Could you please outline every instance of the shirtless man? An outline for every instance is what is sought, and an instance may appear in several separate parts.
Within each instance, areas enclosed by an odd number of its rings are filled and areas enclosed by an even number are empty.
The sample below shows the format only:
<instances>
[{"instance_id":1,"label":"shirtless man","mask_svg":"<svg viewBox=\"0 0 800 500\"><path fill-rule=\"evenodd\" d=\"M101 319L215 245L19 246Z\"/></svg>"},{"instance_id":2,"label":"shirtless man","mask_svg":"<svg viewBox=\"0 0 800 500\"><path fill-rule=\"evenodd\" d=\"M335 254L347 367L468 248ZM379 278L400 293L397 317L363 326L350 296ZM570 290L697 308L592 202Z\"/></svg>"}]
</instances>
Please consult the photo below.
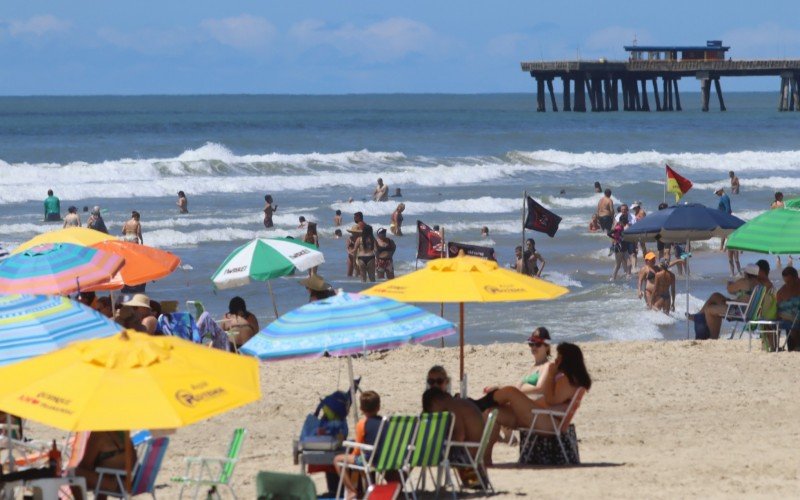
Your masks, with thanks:
<instances>
[{"instance_id":1,"label":"shirtless man","mask_svg":"<svg viewBox=\"0 0 800 500\"><path fill-rule=\"evenodd\" d=\"M448 393L437 387L431 387L424 392L422 398L423 411L429 413L446 411L452 413L455 417L452 437L452 441L471 442L480 442L483 434L484 421L480 410L472 401L461 398L455 398ZM468 452L474 457L476 449L471 447ZM490 465L491 457L488 457L487 465Z\"/></svg>"},{"instance_id":2,"label":"shirtless man","mask_svg":"<svg viewBox=\"0 0 800 500\"><path fill-rule=\"evenodd\" d=\"M598 203L597 210L597 214L599 218L601 228L606 232L611 231L613 226L614 214L614 205L611 196L611 189L605 189L603 196Z\"/></svg>"},{"instance_id":3,"label":"shirtless man","mask_svg":"<svg viewBox=\"0 0 800 500\"><path fill-rule=\"evenodd\" d=\"M731 190L731 194L738 195L740 191L740 183L738 178L735 174L734 171L729 171L730 182Z\"/></svg>"},{"instance_id":4,"label":"shirtless man","mask_svg":"<svg viewBox=\"0 0 800 500\"><path fill-rule=\"evenodd\" d=\"M668 270L670 265L669 260L663 260L659 267L659 271L655 274L653 290L650 298L649 305L651 309L659 310L668 315L670 311L675 311L675 306L676 282L674 273Z\"/></svg>"},{"instance_id":5,"label":"shirtless man","mask_svg":"<svg viewBox=\"0 0 800 500\"><path fill-rule=\"evenodd\" d=\"M659 271L655 264L657 256L653 252L649 252L644 257L645 265L638 271L637 292L638 299L644 298L646 304L650 309L651 299L655 282L656 273Z\"/></svg>"},{"instance_id":6,"label":"shirtless man","mask_svg":"<svg viewBox=\"0 0 800 500\"><path fill-rule=\"evenodd\" d=\"M373 201L382 201L380 202L388 201L389 196L388 195L388 189L389 191L388 185L384 185L382 178L377 178L377 185L373 194Z\"/></svg>"}]
</instances>

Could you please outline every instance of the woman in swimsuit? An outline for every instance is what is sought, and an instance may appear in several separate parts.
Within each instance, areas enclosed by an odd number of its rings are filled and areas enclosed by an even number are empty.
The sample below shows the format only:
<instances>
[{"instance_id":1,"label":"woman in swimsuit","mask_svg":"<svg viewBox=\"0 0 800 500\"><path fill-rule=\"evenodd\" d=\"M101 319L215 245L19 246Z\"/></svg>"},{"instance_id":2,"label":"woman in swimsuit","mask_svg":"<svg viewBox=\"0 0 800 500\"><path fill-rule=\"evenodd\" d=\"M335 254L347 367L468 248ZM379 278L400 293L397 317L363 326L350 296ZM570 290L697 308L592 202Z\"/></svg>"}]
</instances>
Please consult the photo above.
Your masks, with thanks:
<instances>
[{"instance_id":1,"label":"woman in swimsuit","mask_svg":"<svg viewBox=\"0 0 800 500\"><path fill-rule=\"evenodd\" d=\"M129 242L143 244L143 240L141 232L140 215L137 211L134 210L130 220L126 221L122 228L123 240Z\"/></svg>"},{"instance_id":2,"label":"woman in swimsuit","mask_svg":"<svg viewBox=\"0 0 800 500\"><path fill-rule=\"evenodd\" d=\"M135 449L127 436L127 433L119 431L103 431L99 432L91 432L87 442L83 458L75 470L77 476L85 477L88 491L94 490L99 478L96 469L100 467L125 470L126 466L126 451L127 453L127 463L131 465L135 464L137 459ZM113 476L105 475L101 486L102 490L115 491L118 487L117 481ZM106 495L99 495L97 499L106 499ZM129 442L127 449L125 444L126 438Z\"/></svg>"},{"instance_id":3,"label":"woman in swimsuit","mask_svg":"<svg viewBox=\"0 0 800 500\"><path fill-rule=\"evenodd\" d=\"M319 240L317 230L317 223L308 221L307 226L307 230L303 240L305 243L309 243L313 245L317 248L319 248ZM309 270L309 276L313 275L317 273L318 265Z\"/></svg>"},{"instance_id":4,"label":"woman in swimsuit","mask_svg":"<svg viewBox=\"0 0 800 500\"><path fill-rule=\"evenodd\" d=\"M551 337L547 328L538 326L527 340L534 362L531 372L520 381L516 387L521 391L533 399L541 397L544 389L544 380L542 376L547 367L553 362L550 360L551 348L549 342ZM499 388L499 386L490 386L484 388L484 394L488 393Z\"/></svg>"},{"instance_id":5,"label":"woman in swimsuit","mask_svg":"<svg viewBox=\"0 0 800 500\"><path fill-rule=\"evenodd\" d=\"M402 236L402 232L403 214L405 207L405 203L400 203L392 214L391 219L390 230L392 234L398 236Z\"/></svg>"},{"instance_id":6,"label":"woman in swimsuit","mask_svg":"<svg viewBox=\"0 0 800 500\"><path fill-rule=\"evenodd\" d=\"M516 387L508 386L490 392L476 402L481 410L497 407L499 411L494 429L483 460L488 465L492 464L492 450L499 437L500 426L516 429L530 426L533 418L532 409L550 409L558 411L564 411L575 394L581 387L590 390L592 383L591 378L586 368L582 352L578 346L570 343L558 344L556 360L544 369L542 397L533 400ZM536 430L553 431L551 419L536 419Z\"/></svg>"},{"instance_id":7,"label":"woman in swimsuit","mask_svg":"<svg viewBox=\"0 0 800 500\"><path fill-rule=\"evenodd\" d=\"M176 203L179 208L179 213L184 214L188 213L188 201L184 192L182 190L178 192L178 199Z\"/></svg>"},{"instance_id":8,"label":"woman in swimsuit","mask_svg":"<svg viewBox=\"0 0 800 500\"><path fill-rule=\"evenodd\" d=\"M650 300L655 281L655 276L658 271L656 264L657 255L653 252L648 252L644 257L645 264L640 270L638 274L637 289L637 294L639 299L644 298L646 304L649 309Z\"/></svg>"},{"instance_id":9,"label":"woman in swimsuit","mask_svg":"<svg viewBox=\"0 0 800 500\"><path fill-rule=\"evenodd\" d=\"M71 205L68 209L68 214L64 217L63 228L74 227L81 227L81 222L80 217L77 212L77 207Z\"/></svg>"},{"instance_id":10,"label":"woman in swimsuit","mask_svg":"<svg viewBox=\"0 0 800 500\"><path fill-rule=\"evenodd\" d=\"M265 205L263 209L264 215L264 219L263 221L265 228L270 229L274 227L273 218L273 214L277 211L278 207L277 204L273 205L273 197L269 194L265 196Z\"/></svg>"},{"instance_id":11,"label":"woman in swimsuit","mask_svg":"<svg viewBox=\"0 0 800 500\"><path fill-rule=\"evenodd\" d=\"M362 283L367 281L367 275L370 282L375 282L376 278L375 274L376 266L375 258L376 242L373 233L372 225L365 225L362 230L362 235L355 241L356 257L356 264Z\"/></svg>"},{"instance_id":12,"label":"woman in swimsuit","mask_svg":"<svg viewBox=\"0 0 800 500\"><path fill-rule=\"evenodd\" d=\"M257 318L247 310L245 301L240 297L236 296L229 301L229 312L225 314L223 319L218 324L223 330L234 332L232 340L236 347L240 347L254 336L259 330L259 324Z\"/></svg>"}]
</instances>

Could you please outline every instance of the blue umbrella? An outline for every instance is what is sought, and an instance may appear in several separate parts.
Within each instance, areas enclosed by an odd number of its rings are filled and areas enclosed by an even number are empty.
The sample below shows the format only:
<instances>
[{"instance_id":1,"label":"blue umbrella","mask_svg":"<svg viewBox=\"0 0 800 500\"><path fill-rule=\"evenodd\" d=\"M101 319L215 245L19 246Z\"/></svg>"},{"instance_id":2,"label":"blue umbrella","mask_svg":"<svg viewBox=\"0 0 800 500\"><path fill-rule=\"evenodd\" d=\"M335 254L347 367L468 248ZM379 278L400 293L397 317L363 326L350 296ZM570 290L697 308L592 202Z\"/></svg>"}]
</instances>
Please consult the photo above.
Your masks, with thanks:
<instances>
[{"instance_id":1,"label":"blue umbrella","mask_svg":"<svg viewBox=\"0 0 800 500\"><path fill-rule=\"evenodd\" d=\"M686 243L687 249L690 241L706 240L715 237L725 238L746 222L721 210L707 207L701 204L691 204L685 203L653 212L629 227L623 233L622 238L627 241L656 241L656 237L660 235L660 240L665 243ZM689 273L687 265L686 274L686 309L688 314L689 302ZM687 321L687 339L689 336L689 325Z\"/></svg>"},{"instance_id":2,"label":"blue umbrella","mask_svg":"<svg viewBox=\"0 0 800 500\"><path fill-rule=\"evenodd\" d=\"M242 346L241 351L264 360L273 360L320 357L324 355L347 356L351 400L356 399L351 354L391 348L436 339L457 333L453 324L420 308L381 297L341 293L333 297L304 305L282 316L273 322ZM358 421L356 405L352 404L354 420Z\"/></svg>"},{"instance_id":3,"label":"blue umbrella","mask_svg":"<svg viewBox=\"0 0 800 500\"><path fill-rule=\"evenodd\" d=\"M690 241L706 240L715 237L725 237L744 224L743 220L717 209L707 207L701 204L691 204L685 203L653 212L634 224L624 231L623 238L627 241L656 241L656 236L660 235L661 241L666 243L675 242L682 243Z\"/></svg>"},{"instance_id":4,"label":"blue umbrella","mask_svg":"<svg viewBox=\"0 0 800 500\"><path fill-rule=\"evenodd\" d=\"M113 335L121 330L120 326L93 309L64 297L32 295L0 295L0 366L43 354L59 349L76 340L85 340Z\"/></svg>"}]
</instances>

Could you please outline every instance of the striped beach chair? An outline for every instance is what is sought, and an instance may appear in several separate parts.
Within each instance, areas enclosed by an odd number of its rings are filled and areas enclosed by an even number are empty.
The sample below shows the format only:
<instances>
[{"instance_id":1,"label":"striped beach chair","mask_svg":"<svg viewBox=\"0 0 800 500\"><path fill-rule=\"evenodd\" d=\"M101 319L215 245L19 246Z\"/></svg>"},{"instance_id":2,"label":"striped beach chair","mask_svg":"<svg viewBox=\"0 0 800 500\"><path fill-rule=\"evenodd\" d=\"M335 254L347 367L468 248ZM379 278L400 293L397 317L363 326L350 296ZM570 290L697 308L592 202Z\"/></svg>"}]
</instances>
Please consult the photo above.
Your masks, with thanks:
<instances>
[{"instance_id":1,"label":"striped beach chair","mask_svg":"<svg viewBox=\"0 0 800 500\"><path fill-rule=\"evenodd\" d=\"M215 487L222 486L228 489L233 498L237 498L235 492L231 486L231 482L235 467L238 461L246 434L246 428L237 428L233 433L226 457L222 458L202 457L186 457L186 468L183 476L171 478L173 482L181 483L180 497L182 499L185 486L194 486L194 493L193 498L198 498L200 487L205 486Z\"/></svg>"},{"instance_id":2,"label":"striped beach chair","mask_svg":"<svg viewBox=\"0 0 800 500\"><path fill-rule=\"evenodd\" d=\"M426 472L434 483L437 496L442 486L453 487L452 481L450 474L450 467L448 459L455 417L452 413L445 412L437 413L423 413L420 417L418 429L408 464L401 472L401 478L406 484L409 478L404 475L409 475L414 468L419 468L420 471L415 490L425 490ZM436 475L432 474L435 467ZM455 497L454 487L452 493Z\"/></svg>"},{"instance_id":3,"label":"striped beach chair","mask_svg":"<svg viewBox=\"0 0 800 500\"><path fill-rule=\"evenodd\" d=\"M101 467L96 469L99 476L94 492L95 497L101 494L112 497L125 499L142 494L148 494L155 499L155 482L169 443L168 437L147 440L141 444L138 462L133 472L133 479L130 493L125 492L125 471ZM117 486L115 490L104 491L100 488L105 475L112 476L116 479Z\"/></svg>"},{"instance_id":4,"label":"striped beach chair","mask_svg":"<svg viewBox=\"0 0 800 500\"><path fill-rule=\"evenodd\" d=\"M490 481L484 465L484 456L490 440L497 417L498 410L494 409L487 415L482 436L480 442L465 442L451 441L448 443L451 448L458 451L457 455L449 457L449 463L452 468L456 469L469 471L477 479L477 483L485 494L494 494L494 488ZM460 475L456 474L461 489L463 490L466 485L462 480ZM469 451L475 449L474 455Z\"/></svg>"},{"instance_id":5,"label":"striped beach chair","mask_svg":"<svg viewBox=\"0 0 800 500\"><path fill-rule=\"evenodd\" d=\"M352 464L342 463L342 477L350 470L360 471L364 473L368 488L385 480L385 474L390 471L402 471L409 462L409 458L418 428L419 416L394 415L384 418L379 429L378 436L375 443L371 444L358 443L353 441L345 441L346 453L350 454L355 448L361 450L362 456L369 456L369 458L358 463ZM344 490L343 480L341 476L337 490L337 498L343 498ZM404 483L404 491L406 498L414 495L413 488L409 494Z\"/></svg>"}]
</instances>

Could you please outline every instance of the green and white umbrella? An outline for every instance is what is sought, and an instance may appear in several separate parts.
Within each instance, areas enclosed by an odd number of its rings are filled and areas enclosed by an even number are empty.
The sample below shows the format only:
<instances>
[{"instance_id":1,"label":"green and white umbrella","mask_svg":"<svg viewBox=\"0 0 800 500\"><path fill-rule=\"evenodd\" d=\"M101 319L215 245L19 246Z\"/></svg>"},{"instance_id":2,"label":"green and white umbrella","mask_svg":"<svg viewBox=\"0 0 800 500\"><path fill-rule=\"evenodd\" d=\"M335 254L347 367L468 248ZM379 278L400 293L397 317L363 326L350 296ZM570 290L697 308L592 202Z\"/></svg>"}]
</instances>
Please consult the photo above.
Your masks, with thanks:
<instances>
[{"instance_id":1,"label":"green and white umbrella","mask_svg":"<svg viewBox=\"0 0 800 500\"><path fill-rule=\"evenodd\" d=\"M787 254L800 254L800 198L786 201L784 208L766 211L743 225L730 235L727 242L727 249L749 251L776 255Z\"/></svg>"},{"instance_id":2,"label":"green and white umbrella","mask_svg":"<svg viewBox=\"0 0 800 500\"><path fill-rule=\"evenodd\" d=\"M271 279L292 274L295 270L304 271L324 263L324 256L314 245L290 238L258 238L234 250L224 261L212 276L212 281L217 289L226 289L242 286L254 281L267 281Z\"/></svg>"}]
</instances>

